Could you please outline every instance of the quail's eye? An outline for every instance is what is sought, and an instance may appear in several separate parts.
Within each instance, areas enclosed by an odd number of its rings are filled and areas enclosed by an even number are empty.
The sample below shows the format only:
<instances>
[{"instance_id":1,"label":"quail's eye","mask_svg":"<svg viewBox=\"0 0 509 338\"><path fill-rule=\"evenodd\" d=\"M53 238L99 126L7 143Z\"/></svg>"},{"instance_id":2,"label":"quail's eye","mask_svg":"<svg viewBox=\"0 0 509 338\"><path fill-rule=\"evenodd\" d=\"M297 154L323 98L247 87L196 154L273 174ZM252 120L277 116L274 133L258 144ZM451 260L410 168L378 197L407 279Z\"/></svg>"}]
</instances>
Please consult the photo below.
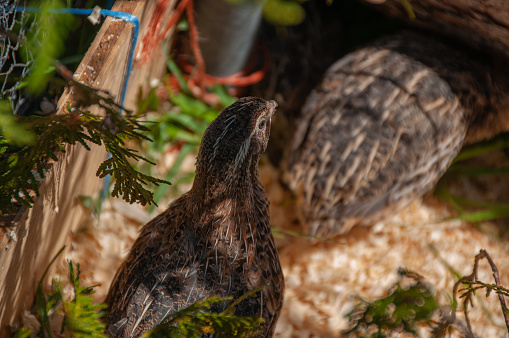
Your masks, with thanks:
<instances>
[{"instance_id":1,"label":"quail's eye","mask_svg":"<svg viewBox=\"0 0 509 338\"><path fill-rule=\"evenodd\" d=\"M259 130L263 130L265 128L266 124L266 119L264 118L260 120L258 124L258 128Z\"/></svg>"}]
</instances>

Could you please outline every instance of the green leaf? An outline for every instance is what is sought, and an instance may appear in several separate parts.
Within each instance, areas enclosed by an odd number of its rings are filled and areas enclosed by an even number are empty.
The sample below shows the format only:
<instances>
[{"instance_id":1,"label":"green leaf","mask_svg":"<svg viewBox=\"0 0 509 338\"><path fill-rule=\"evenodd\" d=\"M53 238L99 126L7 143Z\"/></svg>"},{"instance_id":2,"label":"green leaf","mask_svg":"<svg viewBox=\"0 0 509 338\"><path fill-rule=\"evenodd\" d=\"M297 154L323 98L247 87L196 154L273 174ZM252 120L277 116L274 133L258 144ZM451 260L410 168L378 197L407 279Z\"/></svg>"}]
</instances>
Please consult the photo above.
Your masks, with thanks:
<instances>
[{"instance_id":1,"label":"green leaf","mask_svg":"<svg viewBox=\"0 0 509 338\"><path fill-rule=\"evenodd\" d=\"M14 336L14 338L27 338L31 336L32 330L28 329L24 327L22 327L19 331L18 330Z\"/></svg>"},{"instance_id":2,"label":"green leaf","mask_svg":"<svg viewBox=\"0 0 509 338\"><path fill-rule=\"evenodd\" d=\"M199 145L201 140L201 135L193 133L191 133L181 129L177 129L175 134L173 138L177 141L183 141L183 142L192 144Z\"/></svg>"},{"instance_id":3,"label":"green leaf","mask_svg":"<svg viewBox=\"0 0 509 338\"><path fill-rule=\"evenodd\" d=\"M295 1L283 0L267 0L267 1L263 9L263 14L265 19L269 22L273 24L281 25L286 26L297 25L303 22L305 17L305 12L301 5Z\"/></svg>"},{"instance_id":4,"label":"green leaf","mask_svg":"<svg viewBox=\"0 0 509 338\"><path fill-rule=\"evenodd\" d=\"M229 95L225 87L223 86L217 85L213 87L212 87L211 91L213 92L219 97L221 104L222 107L225 108L233 104L236 100L236 98Z\"/></svg>"},{"instance_id":5,"label":"green leaf","mask_svg":"<svg viewBox=\"0 0 509 338\"><path fill-rule=\"evenodd\" d=\"M97 198L93 199L92 197L83 195L78 195L78 197L83 206L90 210L92 212L100 216L102 207L101 202L101 198L99 195Z\"/></svg>"},{"instance_id":6,"label":"green leaf","mask_svg":"<svg viewBox=\"0 0 509 338\"><path fill-rule=\"evenodd\" d=\"M207 124L197 121L193 116L185 114L180 114L168 113L166 117L168 122L172 123L179 124L183 127L189 129L197 134L202 135L207 127Z\"/></svg>"},{"instance_id":7,"label":"green leaf","mask_svg":"<svg viewBox=\"0 0 509 338\"><path fill-rule=\"evenodd\" d=\"M32 131L28 130L26 124L22 122L20 118L13 114L10 104L6 101L0 101L0 141L2 145L3 142L2 149L3 149L2 153L6 153L8 146L8 142L12 143L16 146L20 146L28 144L32 144L35 140L35 135Z\"/></svg>"},{"instance_id":8,"label":"green leaf","mask_svg":"<svg viewBox=\"0 0 509 338\"><path fill-rule=\"evenodd\" d=\"M174 164L171 169L168 173L165 178L168 181L172 181L175 177L180 169L181 166L186 156L194 150L195 150L195 146L190 144L185 144L181 149L179 154ZM156 190L154 194L154 199L156 203L164 196L166 192L169 187L168 185L160 185ZM149 206L149 212L152 212L155 208L155 206Z\"/></svg>"},{"instance_id":9,"label":"green leaf","mask_svg":"<svg viewBox=\"0 0 509 338\"><path fill-rule=\"evenodd\" d=\"M183 74L178 67L171 57L167 56L166 55L168 69L169 69L171 73L175 76L180 87L183 92L189 94L191 93L184 78Z\"/></svg>"},{"instance_id":10,"label":"green leaf","mask_svg":"<svg viewBox=\"0 0 509 338\"><path fill-rule=\"evenodd\" d=\"M39 315L38 319L41 324L43 332L39 332L39 336L46 337L52 337L52 333L50 325L50 312L53 312L57 305L63 304L63 312L64 316L62 324L62 329L61 333L71 337L108 337L103 333L106 325L101 319L107 312L101 311L107 307L105 304L93 304L92 297L95 291L92 289L96 286L81 286L80 277L80 265L77 263L76 270L72 261L68 261L68 277L70 282L74 289L74 297L70 302L64 299L61 285L57 280L53 280L53 287L51 292L46 295L43 290L42 283L44 276L58 255L58 253L47 267L43 277L39 283L36 298L36 305ZM15 337L26 337L30 332L25 327L17 333Z\"/></svg>"},{"instance_id":11,"label":"green leaf","mask_svg":"<svg viewBox=\"0 0 509 338\"><path fill-rule=\"evenodd\" d=\"M93 202L91 197L89 196L79 195L78 197L81 203L87 208L92 209L93 205Z\"/></svg>"},{"instance_id":12,"label":"green leaf","mask_svg":"<svg viewBox=\"0 0 509 338\"><path fill-rule=\"evenodd\" d=\"M141 89L140 88L137 107L137 115L141 115L151 110L155 111L159 105L159 100L156 94L156 88L151 88L147 95L145 99L142 99L143 95L143 93Z\"/></svg>"},{"instance_id":13,"label":"green leaf","mask_svg":"<svg viewBox=\"0 0 509 338\"><path fill-rule=\"evenodd\" d=\"M509 208L505 209L493 209L471 212L464 212L457 216L445 218L444 221L457 219L469 222L477 222L496 219L500 218L509 217Z\"/></svg>"},{"instance_id":14,"label":"green leaf","mask_svg":"<svg viewBox=\"0 0 509 338\"><path fill-rule=\"evenodd\" d=\"M201 101L198 100L183 93L179 93L179 94L171 96L171 102L176 106L180 107L182 113L195 117L199 118L212 111L214 111L210 107ZM216 115L219 113L217 111Z\"/></svg>"},{"instance_id":15,"label":"green leaf","mask_svg":"<svg viewBox=\"0 0 509 338\"><path fill-rule=\"evenodd\" d=\"M453 161L453 164L460 161L475 157L476 156L496 150L509 148L509 133L503 133L493 139L477 143L464 147L458 155Z\"/></svg>"},{"instance_id":16,"label":"green leaf","mask_svg":"<svg viewBox=\"0 0 509 338\"><path fill-rule=\"evenodd\" d=\"M38 15L39 29L30 30L27 35L27 42L22 47L27 51L21 55L35 55L36 57L34 65L24 82L27 84L27 90L34 95L38 95L44 91L51 75L51 69L56 58L62 54L65 49L66 45L65 41L70 31L76 23L74 15L68 14L51 14L49 10L54 9L65 8L65 3L61 0L51 0L33 4L39 6L42 11Z\"/></svg>"},{"instance_id":17,"label":"green leaf","mask_svg":"<svg viewBox=\"0 0 509 338\"><path fill-rule=\"evenodd\" d=\"M39 282L36 294L36 307L39 314L39 316L42 327L48 336L50 338L52 337L51 328L50 326L48 310L47 305L46 298L44 294L43 287L41 282Z\"/></svg>"},{"instance_id":18,"label":"green leaf","mask_svg":"<svg viewBox=\"0 0 509 338\"><path fill-rule=\"evenodd\" d=\"M68 277L74 288L74 299L69 302L64 302L65 315L64 322L64 326L67 332L68 336L79 337L107 337L104 333L106 324L100 319L107 314L102 309L108 308L106 304L93 304L92 300L92 296L95 292L93 289L94 286L88 287L81 286L80 277L80 264L77 264L75 271L73 261L68 261L68 266L69 270Z\"/></svg>"},{"instance_id":19,"label":"green leaf","mask_svg":"<svg viewBox=\"0 0 509 338\"><path fill-rule=\"evenodd\" d=\"M505 167L499 168L495 168L475 167L468 165L463 165L459 163L456 163L449 168L447 172L449 174L454 173L455 176L461 175L462 176L470 176L493 175L505 175L509 174L509 168Z\"/></svg>"},{"instance_id":20,"label":"green leaf","mask_svg":"<svg viewBox=\"0 0 509 338\"><path fill-rule=\"evenodd\" d=\"M412 20L413 20L416 18L415 14L413 10L413 8L410 2L410 0L401 0L401 2L407 13L408 17Z\"/></svg>"},{"instance_id":21,"label":"green leaf","mask_svg":"<svg viewBox=\"0 0 509 338\"><path fill-rule=\"evenodd\" d=\"M66 246L63 246L52 259L49 263L42 275L41 279L38 283L35 302L41 325L43 330L45 331L49 338L53 337L52 336L51 328L49 320L49 311L53 309L62 299L61 290L57 284L56 291L52 293L46 298L44 291L43 284L42 284L49 269L56 259L62 253Z\"/></svg>"}]
</instances>

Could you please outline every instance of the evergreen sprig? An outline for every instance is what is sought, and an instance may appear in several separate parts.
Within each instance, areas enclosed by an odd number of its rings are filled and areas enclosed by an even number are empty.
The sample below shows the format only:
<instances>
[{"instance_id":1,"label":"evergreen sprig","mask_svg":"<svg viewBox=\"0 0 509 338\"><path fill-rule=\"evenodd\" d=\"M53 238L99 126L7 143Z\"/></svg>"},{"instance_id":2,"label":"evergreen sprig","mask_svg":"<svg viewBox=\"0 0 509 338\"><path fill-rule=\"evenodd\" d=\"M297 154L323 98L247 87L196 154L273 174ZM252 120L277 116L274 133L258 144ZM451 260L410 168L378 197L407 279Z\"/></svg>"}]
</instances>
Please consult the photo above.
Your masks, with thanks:
<instances>
[{"instance_id":1,"label":"evergreen sprig","mask_svg":"<svg viewBox=\"0 0 509 338\"><path fill-rule=\"evenodd\" d=\"M69 302L64 302L65 315L63 324L63 328L74 337L108 337L104 334L105 324L99 319L107 314L100 310L107 308L106 304L93 304L91 295L96 292L92 289L97 285L86 287L80 285L80 265L78 262L76 273L72 261L68 261L69 272L68 275L70 281L74 288L74 299Z\"/></svg>"},{"instance_id":2,"label":"evergreen sprig","mask_svg":"<svg viewBox=\"0 0 509 338\"><path fill-rule=\"evenodd\" d=\"M210 334L214 333L218 336L223 337L253 337L261 331L264 320L259 317L239 317L234 315L235 309L239 302L261 290L258 288L250 291L235 301L225 310L221 313L207 312L213 305L231 301L231 297L220 298L218 297L213 297L206 300L197 302L186 308L170 315L160 324L142 336L144 338L153 337L202 337L203 334Z\"/></svg>"},{"instance_id":3,"label":"evergreen sprig","mask_svg":"<svg viewBox=\"0 0 509 338\"><path fill-rule=\"evenodd\" d=\"M80 279L80 267L79 263L75 267L73 262L68 260L68 277L71 284L73 286L74 296L72 300L68 300L64 296L62 285L59 280L53 280L52 288L49 293L45 292L43 287L42 281L47 273L49 268L58 256L63 251L63 247L53 259L46 269L38 285L35 302L38 320L41 326L37 336L42 337L53 337L50 321L51 317L55 315L63 314L64 316L62 323L61 333L69 337L107 337L104 333L105 325L100 319L107 314L102 310L107 307L106 304L93 304L92 295L96 292L92 289L97 286L82 286ZM16 333L15 337L25 337L31 334L31 330L23 327Z\"/></svg>"},{"instance_id":4,"label":"evergreen sprig","mask_svg":"<svg viewBox=\"0 0 509 338\"><path fill-rule=\"evenodd\" d=\"M391 293L386 297L370 302L359 297L360 302L347 316L352 326L342 333L348 337L353 336L386 337L391 335L391 333L399 333L403 332L416 335L416 327L422 323L430 323L431 316L436 311L438 307L437 303L429 286L423 281L419 275L400 268L398 272L402 278L409 278L415 281L410 285L406 286L402 286L400 282L396 283Z\"/></svg>"},{"instance_id":5,"label":"evergreen sprig","mask_svg":"<svg viewBox=\"0 0 509 338\"><path fill-rule=\"evenodd\" d=\"M0 134L0 212L5 213L17 211L17 205L31 206L34 202L33 195L39 195L38 182L43 179L50 159L58 162L57 154L66 151L65 145L80 143L89 151L89 143L105 146L106 150L111 153L111 157L101 164L96 175L102 177L111 174L115 179L112 195L133 203L137 202L143 205L153 203L153 193L143 187L149 183L157 185L169 182L146 175L135 169L129 162L143 160L154 164L125 145L128 139L150 139L142 134L149 129L138 121L139 116L128 112L120 114L121 108L107 92L98 91L71 80L70 82L75 92L76 103L67 107L68 113L45 116L31 116L17 119L23 122L27 130L37 136L35 142L21 146ZM96 104L104 110L105 115L96 115L83 109Z\"/></svg>"}]
</instances>

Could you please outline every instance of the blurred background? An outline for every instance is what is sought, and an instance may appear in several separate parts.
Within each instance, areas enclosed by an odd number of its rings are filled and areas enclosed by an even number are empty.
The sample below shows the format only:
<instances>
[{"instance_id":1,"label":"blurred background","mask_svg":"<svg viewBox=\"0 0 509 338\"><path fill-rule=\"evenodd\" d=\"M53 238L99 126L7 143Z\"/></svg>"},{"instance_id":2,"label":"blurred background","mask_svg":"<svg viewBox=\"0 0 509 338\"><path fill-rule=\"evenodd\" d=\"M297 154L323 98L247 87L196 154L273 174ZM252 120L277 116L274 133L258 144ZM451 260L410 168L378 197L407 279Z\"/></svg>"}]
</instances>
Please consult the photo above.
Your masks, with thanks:
<instances>
[{"instance_id":1,"label":"blurred background","mask_svg":"<svg viewBox=\"0 0 509 338\"><path fill-rule=\"evenodd\" d=\"M277 337L406 336L451 336L506 337L508 331L497 293L507 298L509 281L508 242L509 188L509 121L506 106L508 84L509 6L502 1L442 1L271 0L263 1L242 0L120 1L49 1L44 4L12 0L2 6L0 73L1 78L0 141L0 232L3 262L0 310L1 336L71 336L79 315L72 317L69 304L88 303L87 324L98 334L102 329L99 311L115 272L126 256L141 227L189 189L194 178L195 159L203 132L220 111L240 97L251 95L278 101L268 149L260 163L260 175L271 204L271 220L287 284L283 311L276 330ZM394 116L406 136L394 141L394 165L387 177L373 170L362 178L372 199L352 192L351 202L360 201L360 214L337 213L350 207L343 199L329 210L322 192L328 181L338 183L352 165L331 151L329 162L342 168L337 178L321 167L326 141L343 149L362 132L366 135L356 145L389 140L367 122L349 124L325 133L319 126L321 116L340 116L346 102L387 129L376 114L377 102L386 101L390 83L421 104L416 113L408 113L413 132ZM141 33L136 40L132 24L104 18L96 26L84 16L67 13L66 9L91 9L96 6L138 15ZM404 177L420 170L430 173L422 187L405 194ZM388 63L371 56L383 49L409 58L409 63ZM428 148L440 154L454 144L448 158L424 171L424 165L439 156L426 155ZM309 230L326 217L337 231L329 236ZM369 203L388 191L405 198L384 198L374 212L363 213ZM429 140L419 132L426 129L413 116L425 116L433 126ZM377 79L362 89L362 65ZM420 66L440 82L419 82ZM369 158L370 148L358 147L351 153L362 160ZM391 112L409 112L398 99L385 109ZM394 48L400 31L418 32ZM468 288L478 289L466 311L464 299ZM326 172L304 180L294 173L297 167L304 173ZM43 12L16 11L16 6L34 6ZM454 102L446 112L433 108L443 102ZM348 190L331 183L334 197ZM491 258L473 262L482 248ZM493 262L498 267L499 281L493 280ZM352 139L336 137L358 129ZM395 149L408 149L408 158ZM320 218L309 210L321 209Z\"/></svg>"}]
</instances>

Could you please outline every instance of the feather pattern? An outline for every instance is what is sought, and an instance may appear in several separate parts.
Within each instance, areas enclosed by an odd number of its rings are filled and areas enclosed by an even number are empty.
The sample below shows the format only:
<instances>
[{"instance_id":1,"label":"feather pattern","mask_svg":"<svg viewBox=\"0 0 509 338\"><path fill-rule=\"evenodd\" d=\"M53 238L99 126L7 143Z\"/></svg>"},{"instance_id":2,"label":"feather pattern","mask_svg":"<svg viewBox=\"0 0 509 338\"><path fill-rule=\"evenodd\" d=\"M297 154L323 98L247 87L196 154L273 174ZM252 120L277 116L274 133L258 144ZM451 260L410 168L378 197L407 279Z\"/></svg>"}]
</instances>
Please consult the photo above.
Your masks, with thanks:
<instances>
[{"instance_id":1,"label":"feather pattern","mask_svg":"<svg viewBox=\"0 0 509 338\"><path fill-rule=\"evenodd\" d=\"M310 226L309 232L325 238L347 232L353 225L364 222L369 223L405 205L434 186L461 148L467 129L476 116L487 115L492 107L490 93L496 93L494 84L490 82L487 69L475 61L439 42L411 33L406 33L385 38L345 56L330 67L325 74L322 81L308 97L292 141L287 177L290 187L302 201L304 222Z\"/></svg>"},{"instance_id":2,"label":"feather pattern","mask_svg":"<svg viewBox=\"0 0 509 338\"><path fill-rule=\"evenodd\" d=\"M258 160L267 146L270 130L270 119L276 108L276 102L251 97L241 99L226 109L213 121L204 134L197 161L197 174L191 190L172 203L166 211L156 217L143 228L130 253L115 277L106 300L110 307L108 330L109 334L116 337L137 337L162 321L165 317L194 303L214 296L238 298L250 290L262 286L266 287L254 297L248 297L238 304L235 314L241 316L262 316L265 321L261 337L272 336L283 301L284 281L276 249L270 228L269 204L258 176ZM222 312L230 303L214 306L211 311ZM261 118L269 121L261 130L258 123Z\"/></svg>"}]
</instances>

